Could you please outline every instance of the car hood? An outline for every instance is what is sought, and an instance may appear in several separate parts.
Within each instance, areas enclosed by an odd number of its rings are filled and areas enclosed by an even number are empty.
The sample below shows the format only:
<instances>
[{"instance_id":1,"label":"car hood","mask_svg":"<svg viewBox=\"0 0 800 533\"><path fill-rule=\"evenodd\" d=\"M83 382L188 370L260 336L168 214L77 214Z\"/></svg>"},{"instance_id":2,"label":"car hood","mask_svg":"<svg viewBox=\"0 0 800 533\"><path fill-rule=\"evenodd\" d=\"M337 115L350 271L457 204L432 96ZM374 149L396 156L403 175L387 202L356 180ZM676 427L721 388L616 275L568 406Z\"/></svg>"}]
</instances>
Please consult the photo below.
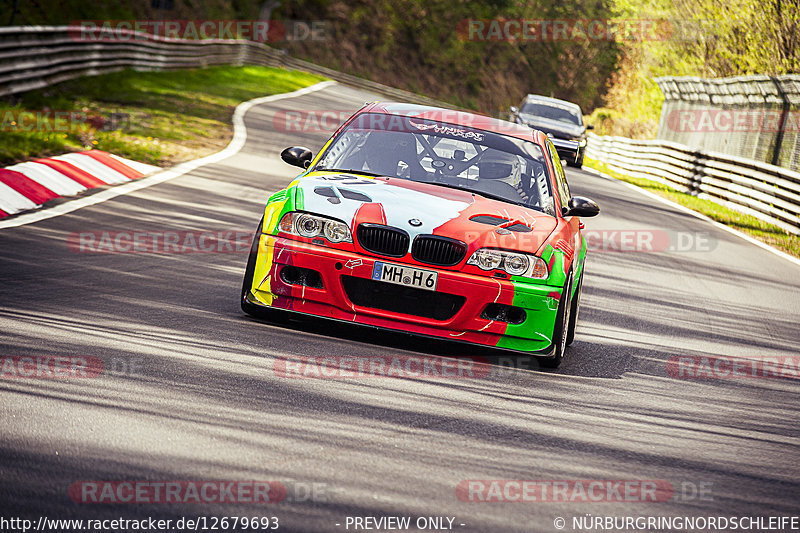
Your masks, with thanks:
<instances>
[{"instance_id":1,"label":"car hood","mask_svg":"<svg viewBox=\"0 0 800 533\"><path fill-rule=\"evenodd\" d=\"M412 239L419 234L429 234L456 239L466 243L470 252L481 247L494 247L536 253L543 245L556 227L557 219L540 211L485 197L477 193L398 178L366 177L340 173L312 172L296 181L295 203L298 209L338 219L347 223L354 229L361 223L383 224L405 230Z\"/></svg>"},{"instance_id":2,"label":"car hood","mask_svg":"<svg viewBox=\"0 0 800 533\"><path fill-rule=\"evenodd\" d=\"M548 119L525 113L521 113L518 117L526 124L545 133L551 133L555 136L572 139L581 136L586 131L584 126L568 124L564 122Z\"/></svg>"}]
</instances>

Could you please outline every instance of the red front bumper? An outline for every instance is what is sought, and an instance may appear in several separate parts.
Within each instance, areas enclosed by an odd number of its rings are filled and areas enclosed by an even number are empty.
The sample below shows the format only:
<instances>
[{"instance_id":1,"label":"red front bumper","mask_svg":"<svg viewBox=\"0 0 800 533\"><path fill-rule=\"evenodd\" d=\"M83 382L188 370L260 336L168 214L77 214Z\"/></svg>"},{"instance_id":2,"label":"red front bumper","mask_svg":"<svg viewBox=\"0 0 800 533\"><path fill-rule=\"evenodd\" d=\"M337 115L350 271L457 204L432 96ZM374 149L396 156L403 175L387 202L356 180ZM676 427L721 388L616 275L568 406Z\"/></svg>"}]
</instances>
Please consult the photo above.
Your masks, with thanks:
<instances>
[{"instance_id":1,"label":"red front bumper","mask_svg":"<svg viewBox=\"0 0 800 533\"><path fill-rule=\"evenodd\" d=\"M371 280L375 261L392 262L387 260L271 236L262 235L252 288L247 296L250 303L333 319L406 332L492 346L501 346L532 353L549 354L558 300L553 299L553 287L473 275L455 271L424 267L439 272L436 292L419 290L419 309L405 309L401 312L386 309L399 307L374 298L369 301L359 298L361 305L354 303L352 283L348 284L350 295L345 287L346 277L355 278L358 284ZM525 311L525 320L519 325L481 318L481 314L489 303L521 306ZM319 272L322 282L322 288L287 283L281 275L282 269L292 266ZM451 300L464 301L442 320L441 313L435 318L428 308L439 296L438 292L452 296ZM387 297L391 297L395 288L381 282L374 282L387 287Z\"/></svg>"}]
</instances>

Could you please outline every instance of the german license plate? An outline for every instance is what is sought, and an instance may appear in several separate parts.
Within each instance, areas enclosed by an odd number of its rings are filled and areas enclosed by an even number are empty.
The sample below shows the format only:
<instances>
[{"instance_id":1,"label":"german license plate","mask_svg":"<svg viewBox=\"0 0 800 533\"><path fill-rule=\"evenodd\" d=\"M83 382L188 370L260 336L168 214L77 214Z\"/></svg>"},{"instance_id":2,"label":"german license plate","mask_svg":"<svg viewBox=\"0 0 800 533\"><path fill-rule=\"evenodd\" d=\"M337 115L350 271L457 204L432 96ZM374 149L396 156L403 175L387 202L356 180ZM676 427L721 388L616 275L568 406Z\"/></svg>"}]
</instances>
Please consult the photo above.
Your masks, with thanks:
<instances>
[{"instance_id":1,"label":"german license plate","mask_svg":"<svg viewBox=\"0 0 800 533\"><path fill-rule=\"evenodd\" d=\"M434 271L425 270L407 266L380 262L375 261L372 276L373 280L381 281L400 285L435 291L437 286L438 278L438 273Z\"/></svg>"}]
</instances>

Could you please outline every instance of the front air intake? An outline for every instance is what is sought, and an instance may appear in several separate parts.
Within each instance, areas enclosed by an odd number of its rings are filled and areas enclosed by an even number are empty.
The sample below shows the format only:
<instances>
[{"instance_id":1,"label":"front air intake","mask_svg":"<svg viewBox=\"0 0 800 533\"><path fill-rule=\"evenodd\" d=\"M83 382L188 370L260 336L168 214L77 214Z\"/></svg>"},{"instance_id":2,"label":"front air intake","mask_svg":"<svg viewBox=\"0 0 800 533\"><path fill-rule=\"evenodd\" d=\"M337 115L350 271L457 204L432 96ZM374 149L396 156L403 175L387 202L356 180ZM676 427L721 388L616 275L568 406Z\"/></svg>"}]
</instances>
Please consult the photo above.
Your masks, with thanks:
<instances>
[{"instance_id":1,"label":"front air intake","mask_svg":"<svg viewBox=\"0 0 800 533\"><path fill-rule=\"evenodd\" d=\"M342 286L348 298L354 305L431 319L439 321L445 321L454 317L467 300L464 296L397 285L389 283L351 276L343 275L341 279Z\"/></svg>"}]
</instances>

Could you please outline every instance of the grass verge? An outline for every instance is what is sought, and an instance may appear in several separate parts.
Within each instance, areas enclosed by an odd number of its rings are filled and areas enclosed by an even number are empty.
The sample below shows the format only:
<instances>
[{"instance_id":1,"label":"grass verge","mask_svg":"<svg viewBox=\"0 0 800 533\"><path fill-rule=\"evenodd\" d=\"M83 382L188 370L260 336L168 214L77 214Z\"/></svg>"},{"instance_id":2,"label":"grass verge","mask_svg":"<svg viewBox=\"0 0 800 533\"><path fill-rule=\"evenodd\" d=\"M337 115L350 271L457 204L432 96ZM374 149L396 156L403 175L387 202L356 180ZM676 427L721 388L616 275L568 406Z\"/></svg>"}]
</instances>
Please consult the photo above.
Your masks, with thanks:
<instances>
[{"instance_id":1,"label":"grass verge","mask_svg":"<svg viewBox=\"0 0 800 533\"><path fill-rule=\"evenodd\" d=\"M595 169L615 178L635 185L700 213L714 220L751 236L769 245L796 257L800 257L800 236L790 234L781 228L757 218L726 207L712 201L698 198L690 194L672 189L665 185L658 182L642 178L630 177L610 169L604 163L586 158L584 162L584 166Z\"/></svg>"},{"instance_id":2,"label":"grass verge","mask_svg":"<svg viewBox=\"0 0 800 533\"><path fill-rule=\"evenodd\" d=\"M232 137L232 115L237 104L252 98L291 91L313 84L325 78L306 73L277 68L222 66L178 71L140 72L129 70L72 80L44 89L24 93L13 100L0 100L1 142L0 147L0 165L73 151L97 148L139 161L166 167L215 152L225 147Z\"/></svg>"}]
</instances>

